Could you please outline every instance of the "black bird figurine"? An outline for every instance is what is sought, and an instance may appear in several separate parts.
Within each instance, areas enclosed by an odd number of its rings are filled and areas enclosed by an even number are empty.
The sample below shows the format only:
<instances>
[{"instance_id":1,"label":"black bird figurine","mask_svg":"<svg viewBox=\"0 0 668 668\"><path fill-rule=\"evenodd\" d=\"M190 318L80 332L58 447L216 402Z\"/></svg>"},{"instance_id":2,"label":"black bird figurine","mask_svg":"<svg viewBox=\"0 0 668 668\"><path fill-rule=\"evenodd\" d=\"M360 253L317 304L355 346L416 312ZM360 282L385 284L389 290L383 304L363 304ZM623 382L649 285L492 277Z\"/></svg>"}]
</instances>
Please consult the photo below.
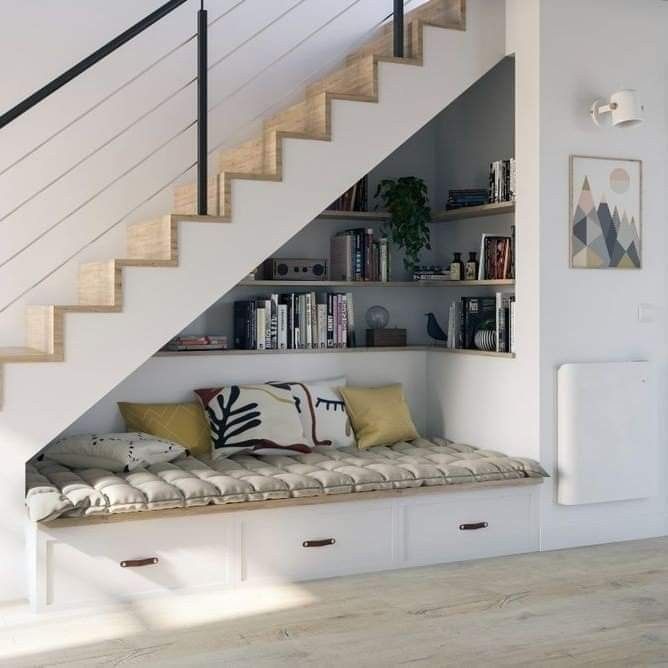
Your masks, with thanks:
<instances>
[{"instance_id":1,"label":"black bird figurine","mask_svg":"<svg viewBox=\"0 0 668 668\"><path fill-rule=\"evenodd\" d=\"M430 337L435 340L445 342L447 341L447 335L442 329L437 320L434 314L430 312L426 314L427 318L427 332Z\"/></svg>"}]
</instances>

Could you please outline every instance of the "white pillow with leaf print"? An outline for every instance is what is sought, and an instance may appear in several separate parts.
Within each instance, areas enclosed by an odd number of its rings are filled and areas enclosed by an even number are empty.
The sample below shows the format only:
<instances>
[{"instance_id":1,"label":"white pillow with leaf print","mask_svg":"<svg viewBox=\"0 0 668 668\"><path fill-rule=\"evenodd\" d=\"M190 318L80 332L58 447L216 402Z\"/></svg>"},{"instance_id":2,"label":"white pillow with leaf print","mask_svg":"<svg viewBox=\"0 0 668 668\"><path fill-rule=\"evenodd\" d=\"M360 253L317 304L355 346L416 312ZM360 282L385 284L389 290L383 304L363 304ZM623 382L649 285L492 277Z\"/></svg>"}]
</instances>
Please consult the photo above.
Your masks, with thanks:
<instances>
[{"instance_id":1,"label":"white pillow with leaf print","mask_svg":"<svg viewBox=\"0 0 668 668\"><path fill-rule=\"evenodd\" d=\"M148 434L137 432L128 433L86 434L67 436L60 438L48 445L38 458L46 458L73 469L98 468L114 472L127 472L153 464L168 462L187 452L181 445Z\"/></svg>"},{"instance_id":2,"label":"white pillow with leaf print","mask_svg":"<svg viewBox=\"0 0 668 668\"><path fill-rule=\"evenodd\" d=\"M289 389L268 384L256 385L237 385L195 390L195 394L201 402L208 420L211 434L213 458L226 457L243 452L260 455L285 454L289 452L308 453L311 449L305 439L302 426L292 393Z\"/></svg>"},{"instance_id":3,"label":"white pillow with leaf print","mask_svg":"<svg viewBox=\"0 0 668 668\"><path fill-rule=\"evenodd\" d=\"M290 388L293 394L308 443L313 446L351 447L356 445L355 437L344 402L337 388L346 386L346 377L338 377L322 380L282 383L275 383L276 386Z\"/></svg>"}]
</instances>

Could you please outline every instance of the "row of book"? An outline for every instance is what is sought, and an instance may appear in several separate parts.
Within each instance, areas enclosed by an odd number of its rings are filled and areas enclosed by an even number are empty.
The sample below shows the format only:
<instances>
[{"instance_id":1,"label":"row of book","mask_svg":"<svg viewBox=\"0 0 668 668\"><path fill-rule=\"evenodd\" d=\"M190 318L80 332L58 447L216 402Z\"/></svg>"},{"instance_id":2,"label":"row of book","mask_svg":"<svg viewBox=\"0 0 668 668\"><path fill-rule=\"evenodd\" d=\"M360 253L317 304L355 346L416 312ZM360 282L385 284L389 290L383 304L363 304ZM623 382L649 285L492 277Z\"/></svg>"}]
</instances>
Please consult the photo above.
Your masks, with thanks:
<instances>
[{"instance_id":1,"label":"row of book","mask_svg":"<svg viewBox=\"0 0 668 668\"><path fill-rule=\"evenodd\" d=\"M503 236L483 234L481 238L480 258L478 270L478 280L488 280L509 279L514 278L514 225L513 227L513 236Z\"/></svg>"},{"instance_id":2,"label":"row of book","mask_svg":"<svg viewBox=\"0 0 668 668\"><path fill-rule=\"evenodd\" d=\"M467 189L450 189L448 192L448 199L446 203L446 209L451 210L474 206L480 206L489 203L489 191L485 188L471 188Z\"/></svg>"},{"instance_id":3,"label":"row of book","mask_svg":"<svg viewBox=\"0 0 668 668\"><path fill-rule=\"evenodd\" d=\"M309 292L301 293L274 294L234 302L234 347L238 349L255 350L304 349L315 348L346 348L355 346L355 330L353 297L351 293L322 293Z\"/></svg>"},{"instance_id":4,"label":"row of book","mask_svg":"<svg viewBox=\"0 0 668 668\"><path fill-rule=\"evenodd\" d=\"M514 329L515 315L515 296L497 293L495 297L463 297L451 303L448 320L447 347L455 349L473 349L492 350L503 353L515 353ZM493 333L491 337L480 337L475 335L480 331ZM485 344L491 342L489 346Z\"/></svg>"},{"instance_id":5,"label":"row of book","mask_svg":"<svg viewBox=\"0 0 668 668\"><path fill-rule=\"evenodd\" d=\"M489 203L498 203L515 201L516 197L516 173L515 158L505 160L493 161L490 166L489 183Z\"/></svg>"},{"instance_id":6,"label":"row of book","mask_svg":"<svg viewBox=\"0 0 668 668\"><path fill-rule=\"evenodd\" d=\"M337 211L368 211L368 178L366 175L333 202L328 208L328 210Z\"/></svg>"},{"instance_id":7,"label":"row of book","mask_svg":"<svg viewBox=\"0 0 668 668\"><path fill-rule=\"evenodd\" d=\"M390 250L389 241L385 236L375 240L374 229L357 228L341 232L332 238L330 244L330 280L339 281L381 281L386 282L390 280Z\"/></svg>"}]
</instances>

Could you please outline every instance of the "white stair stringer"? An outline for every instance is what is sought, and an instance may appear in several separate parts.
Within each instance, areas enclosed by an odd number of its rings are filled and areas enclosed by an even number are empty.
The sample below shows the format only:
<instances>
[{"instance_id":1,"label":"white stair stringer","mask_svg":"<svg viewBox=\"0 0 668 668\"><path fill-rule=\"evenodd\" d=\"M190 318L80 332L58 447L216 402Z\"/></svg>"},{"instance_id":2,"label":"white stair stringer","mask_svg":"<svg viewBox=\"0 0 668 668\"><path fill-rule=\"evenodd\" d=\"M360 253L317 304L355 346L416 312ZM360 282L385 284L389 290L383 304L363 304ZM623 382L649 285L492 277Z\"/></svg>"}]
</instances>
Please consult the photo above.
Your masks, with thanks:
<instances>
[{"instance_id":1,"label":"white stair stringer","mask_svg":"<svg viewBox=\"0 0 668 668\"><path fill-rule=\"evenodd\" d=\"M504 56L504 0L468 0L466 32L426 27L424 35L424 66L379 62L379 103L332 101L332 141L284 140L282 182L235 180L232 184L234 205L231 224L178 223L178 267L124 267L123 272L123 308L121 313L68 313L66 320L64 363L5 364L4 368L4 402L0 418L0 443L4 444L1 493L5 517L0 526L0 562L14 574L22 568L22 511L24 462L151 356L154 352L242 279L247 273L303 227L354 182L370 170L479 79Z\"/></svg>"}]
</instances>

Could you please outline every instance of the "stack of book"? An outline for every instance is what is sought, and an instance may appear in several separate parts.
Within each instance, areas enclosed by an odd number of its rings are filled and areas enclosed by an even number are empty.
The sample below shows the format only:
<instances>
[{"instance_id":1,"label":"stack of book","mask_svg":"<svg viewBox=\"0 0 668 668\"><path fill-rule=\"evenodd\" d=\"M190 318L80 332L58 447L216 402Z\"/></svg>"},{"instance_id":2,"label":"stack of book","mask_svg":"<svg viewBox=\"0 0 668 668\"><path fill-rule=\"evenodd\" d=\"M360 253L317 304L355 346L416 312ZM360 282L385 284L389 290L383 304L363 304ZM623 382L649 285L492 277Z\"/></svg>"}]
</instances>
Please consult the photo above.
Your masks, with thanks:
<instances>
[{"instance_id":1,"label":"stack of book","mask_svg":"<svg viewBox=\"0 0 668 668\"><path fill-rule=\"evenodd\" d=\"M366 175L344 193L328 207L328 210L335 211L368 211L368 179Z\"/></svg>"},{"instance_id":2,"label":"stack of book","mask_svg":"<svg viewBox=\"0 0 668 668\"><path fill-rule=\"evenodd\" d=\"M389 241L385 236L376 241L373 229L357 228L341 232L331 239L330 248L330 279L336 281L379 281L386 282L390 280L390 256Z\"/></svg>"},{"instance_id":3,"label":"stack of book","mask_svg":"<svg viewBox=\"0 0 668 668\"><path fill-rule=\"evenodd\" d=\"M481 240L479 269L478 280L489 280L510 279L514 277L514 254L513 249L514 245L512 236L502 236L483 234Z\"/></svg>"},{"instance_id":4,"label":"stack of book","mask_svg":"<svg viewBox=\"0 0 668 668\"><path fill-rule=\"evenodd\" d=\"M172 339L163 349L169 351L192 351L215 350L223 350L227 349L227 337L214 335L204 336L181 335Z\"/></svg>"},{"instance_id":5,"label":"stack of book","mask_svg":"<svg viewBox=\"0 0 668 668\"><path fill-rule=\"evenodd\" d=\"M454 349L480 349L476 344L476 333L480 330L493 331L494 351L503 353L514 352L514 341L513 334L515 314L515 297L498 293L493 297L463 297L450 304L447 338L447 347Z\"/></svg>"},{"instance_id":6,"label":"stack of book","mask_svg":"<svg viewBox=\"0 0 668 668\"><path fill-rule=\"evenodd\" d=\"M413 280L418 281L446 280L450 280L450 269L438 266L422 266L413 271Z\"/></svg>"},{"instance_id":7,"label":"stack of book","mask_svg":"<svg viewBox=\"0 0 668 668\"><path fill-rule=\"evenodd\" d=\"M353 297L351 293L322 293L309 292L305 293L272 294L267 297L259 297L234 302L234 345L236 349L255 350L267 350L325 348L346 348L355 346L355 331Z\"/></svg>"},{"instance_id":8,"label":"stack of book","mask_svg":"<svg viewBox=\"0 0 668 668\"><path fill-rule=\"evenodd\" d=\"M512 158L507 160L501 160L493 162L490 166L489 185L489 202L498 203L515 201L516 197L516 176L515 159Z\"/></svg>"},{"instance_id":9,"label":"stack of book","mask_svg":"<svg viewBox=\"0 0 668 668\"><path fill-rule=\"evenodd\" d=\"M450 189L448 192L448 199L446 205L446 210L456 209L474 206L480 206L489 203L489 191L485 188L473 188L469 189Z\"/></svg>"}]
</instances>

